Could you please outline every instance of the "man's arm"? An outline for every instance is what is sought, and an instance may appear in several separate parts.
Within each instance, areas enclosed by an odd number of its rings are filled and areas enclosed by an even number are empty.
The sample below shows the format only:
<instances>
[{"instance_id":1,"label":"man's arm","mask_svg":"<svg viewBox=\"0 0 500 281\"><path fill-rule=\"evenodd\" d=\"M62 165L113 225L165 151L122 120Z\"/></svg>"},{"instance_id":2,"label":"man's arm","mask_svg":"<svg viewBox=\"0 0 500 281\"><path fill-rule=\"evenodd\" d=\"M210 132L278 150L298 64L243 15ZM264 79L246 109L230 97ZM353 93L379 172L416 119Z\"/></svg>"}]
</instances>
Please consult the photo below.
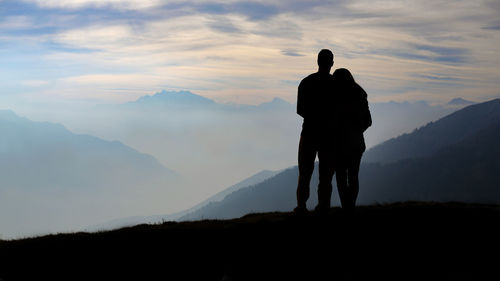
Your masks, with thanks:
<instances>
[{"instance_id":1,"label":"man's arm","mask_svg":"<svg viewBox=\"0 0 500 281\"><path fill-rule=\"evenodd\" d=\"M306 117L307 113L307 100L306 102L307 97L306 84L303 79L300 84L299 84L297 96L297 114L304 118Z\"/></svg>"}]
</instances>

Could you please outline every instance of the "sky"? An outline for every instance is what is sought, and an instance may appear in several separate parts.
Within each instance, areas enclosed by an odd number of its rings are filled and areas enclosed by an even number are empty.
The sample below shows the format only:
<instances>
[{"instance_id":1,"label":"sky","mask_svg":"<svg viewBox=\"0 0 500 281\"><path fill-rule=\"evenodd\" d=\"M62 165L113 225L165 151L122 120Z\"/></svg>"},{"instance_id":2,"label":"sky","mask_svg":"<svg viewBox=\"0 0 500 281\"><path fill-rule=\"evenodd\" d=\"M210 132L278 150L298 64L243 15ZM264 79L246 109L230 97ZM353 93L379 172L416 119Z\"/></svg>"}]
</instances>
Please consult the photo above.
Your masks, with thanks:
<instances>
[{"instance_id":1,"label":"sky","mask_svg":"<svg viewBox=\"0 0 500 281\"><path fill-rule=\"evenodd\" d=\"M468 1L432 0L410 1L366 0L343 1L299 0L283 1L196 0L190 1L131 0L26 0L20 1L0 0L0 108L11 108L30 103L62 104L71 103L121 103L163 90L188 90L223 103L257 104L279 97L293 103L296 99L296 88L301 79L316 70L316 55L321 48L331 49L335 55L335 68L344 67L350 69L356 79L367 91L371 102L426 100L435 103L445 102L457 96L479 102L500 96L500 54L500 1Z\"/></svg>"},{"instance_id":2,"label":"sky","mask_svg":"<svg viewBox=\"0 0 500 281\"><path fill-rule=\"evenodd\" d=\"M298 84L302 78L317 70L316 57L321 48L331 49L335 55L335 68L348 68L367 93L370 103L381 103L371 107L375 123L366 137L369 145L411 130L444 114L443 107L427 105L443 104L457 97L480 102L500 97L500 1L470 1L432 0L408 1L369 0L277 0L273 1L209 0L178 1L142 0L0 0L0 110L9 109L31 120L60 123L75 134L87 134L107 140L117 140L143 153L149 154L190 182L181 187L175 185L180 199L173 203L156 194L147 194L160 202L156 214L162 214L187 208L261 170L280 170L297 164L296 159L301 120L294 112ZM163 91L186 90L222 103L258 105L278 97L292 103L281 111L205 110L131 109L122 104ZM91 202L103 194L90 194L88 200L65 201L66 193L50 197L32 195L34 204L27 204L26 195L5 197L5 191L1 198L41 225L65 225L49 215L51 211L65 215L69 226L75 220L62 206L72 209L80 218L90 220L94 214L105 220ZM151 215L149 203L143 210L122 215ZM15 224L31 226L20 217L8 216ZM12 208L4 205L5 213L12 213ZM374 134L382 134L375 141Z\"/></svg>"}]
</instances>

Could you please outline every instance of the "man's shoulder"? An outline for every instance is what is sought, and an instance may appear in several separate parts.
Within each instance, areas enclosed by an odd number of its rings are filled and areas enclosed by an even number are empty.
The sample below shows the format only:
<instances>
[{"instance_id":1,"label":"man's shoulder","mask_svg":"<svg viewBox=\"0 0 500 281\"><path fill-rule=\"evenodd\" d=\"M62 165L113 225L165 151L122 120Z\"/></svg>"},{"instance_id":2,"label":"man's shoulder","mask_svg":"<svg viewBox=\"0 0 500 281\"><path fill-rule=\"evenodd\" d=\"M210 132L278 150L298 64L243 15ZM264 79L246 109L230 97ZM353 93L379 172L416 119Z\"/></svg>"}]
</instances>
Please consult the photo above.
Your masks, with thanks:
<instances>
[{"instance_id":1,"label":"man's shoulder","mask_svg":"<svg viewBox=\"0 0 500 281\"><path fill-rule=\"evenodd\" d=\"M312 80L316 77L317 73L313 73L311 74L310 74L301 80L301 83L307 83L307 82Z\"/></svg>"},{"instance_id":2,"label":"man's shoulder","mask_svg":"<svg viewBox=\"0 0 500 281\"><path fill-rule=\"evenodd\" d=\"M303 80L306 80L317 79L323 76L325 76L317 72L313 72L315 73L312 73L305 77Z\"/></svg>"},{"instance_id":3,"label":"man's shoulder","mask_svg":"<svg viewBox=\"0 0 500 281\"><path fill-rule=\"evenodd\" d=\"M328 79L328 80L332 79L333 82L333 76L329 74L327 75L321 74L317 72L316 72L309 75L302 79L301 84L314 83L320 80Z\"/></svg>"},{"instance_id":4,"label":"man's shoulder","mask_svg":"<svg viewBox=\"0 0 500 281\"><path fill-rule=\"evenodd\" d=\"M302 79L300 83L299 84L299 89L304 89L310 87L310 85L314 83L313 81L314 79L314 74L315 73L311 74Z\"/></svg>"}]
</instances>

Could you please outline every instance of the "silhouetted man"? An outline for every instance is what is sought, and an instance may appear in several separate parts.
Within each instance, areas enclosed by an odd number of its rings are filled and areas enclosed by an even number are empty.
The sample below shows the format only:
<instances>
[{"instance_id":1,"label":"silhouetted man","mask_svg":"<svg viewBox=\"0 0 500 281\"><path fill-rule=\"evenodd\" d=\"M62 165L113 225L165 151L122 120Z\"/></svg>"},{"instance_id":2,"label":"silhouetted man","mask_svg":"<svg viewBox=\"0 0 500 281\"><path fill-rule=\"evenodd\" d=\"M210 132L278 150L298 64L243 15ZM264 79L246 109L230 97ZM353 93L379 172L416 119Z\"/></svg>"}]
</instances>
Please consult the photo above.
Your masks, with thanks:
<instances>
[{"instance_id":1,"label":"silhouetted man","mask_svg":"<svg viewBox=\"0 0 500 281\"><path fill-rule=\"evenodd\" d=\"M330 50L324 49L319 52L317 60L318 66L318 71L308 76L302 80L298 88L297 105L297 114L303 117L303 123L298 152L298 162L299 172L297 192L297 207L293 210L298 213L307 212L306 203L309 197L310 189L310 182L314 168L314 164L317 154L319 161L319 171L318 202L317 211L326 210L330 208L330 199L332 191L332 187L331 183L334 171L332 162L335 158L332 154L334 150L334 146L333 142L336 138L332 135L336 130L332 128L333 123L331 119L334 101L333 77L329 74L333 64L333 54Z\"/></svg>"}]
</instances>

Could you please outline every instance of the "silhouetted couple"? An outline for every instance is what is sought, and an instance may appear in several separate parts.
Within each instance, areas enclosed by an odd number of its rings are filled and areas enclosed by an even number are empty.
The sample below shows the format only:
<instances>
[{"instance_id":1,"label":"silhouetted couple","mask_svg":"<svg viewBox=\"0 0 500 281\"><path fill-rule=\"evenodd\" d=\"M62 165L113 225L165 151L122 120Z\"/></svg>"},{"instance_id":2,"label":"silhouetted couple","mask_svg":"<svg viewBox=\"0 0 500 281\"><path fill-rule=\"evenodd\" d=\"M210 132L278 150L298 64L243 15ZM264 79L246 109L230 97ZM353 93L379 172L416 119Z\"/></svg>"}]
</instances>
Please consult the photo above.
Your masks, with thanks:
<instances>
[{"instance_id":1,"label":"silhouetted couple","mask_svg":"<svg viewBox=\"0 0 500 281\"><path fill-rule=\"evenodd\" d=\"M319 161L318 205L315 210L322 212L329 211L332 191L332 179L335 172L340 200L343 209L352 210L354 209L359 190L358 174L362 155L366 148L363 135L364 131L370 126L372 122L367 100L367 94L355 81L350 72L345 68L337 69L331 76L330 72L333 65L333 54L330 50L324 49L319 52L317 60L318 66L318 71L308 76L302 80L298 88L297 105L297 114L303 117L303 122L298 151L298 160L299 174L297 192L297 206L294 211L300 213L307 211L306 205L310 192L310 182L314 168L315 159L317 154Z\"/></svg>"}]
</instances>

